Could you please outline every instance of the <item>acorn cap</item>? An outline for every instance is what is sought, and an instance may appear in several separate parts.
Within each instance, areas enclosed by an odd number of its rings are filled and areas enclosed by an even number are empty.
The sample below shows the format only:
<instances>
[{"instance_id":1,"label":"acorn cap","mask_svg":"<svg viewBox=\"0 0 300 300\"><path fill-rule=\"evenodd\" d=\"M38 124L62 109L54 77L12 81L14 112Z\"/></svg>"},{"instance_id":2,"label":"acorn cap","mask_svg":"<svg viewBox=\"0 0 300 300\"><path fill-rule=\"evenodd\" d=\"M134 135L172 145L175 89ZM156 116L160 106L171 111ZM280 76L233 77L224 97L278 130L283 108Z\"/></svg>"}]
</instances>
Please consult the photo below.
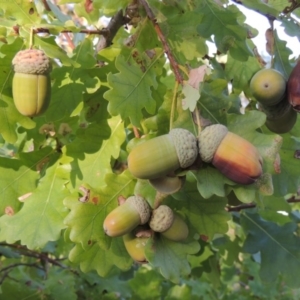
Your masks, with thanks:
<instances>
[{"instance_id":1,"label":"acorn cap","mask_svg":"<svg viewBox=\"0 0 300 300\"><path fill-rule=\"evenodd\" d=\"M156 232L163 232L170 228L174 220L174 214L171 208L165 205L160 205L158 208L152 211L152 215L150 220L149 225L152 230Z\"/></svg>"},{"instance_id":2,"label":"acorn cap","mask_svg":"<svg viewBox=\"0 0 300 300\"><path fill-rule=\"evenodd\" d=\"M142 197L140 196L129 196L131 197L127 198L126 203L127 203L135 207L136 211L139 213L140 217L140 223L141 225L147 223L150 217L151 212L150 209L148 202Z\"/></svg>"},{"instance_id":3,"label":"acorn cap","mask_svg":"<svg viewBox=\"0 0 300 300\"><path fill-rule=\"evenodd\" d=\"M25 49L27 50L22 50L18 52L15 56L12 61L14 72L19 73L32 74L41 75L45 75L51 72L52 68L50 60L42 50L32 49Z\"/></svg>"},{"instance_id":4,"label":"acorn cap","mask_svg":"<svg viewBox=\"0 0 300 300\"><path fill-rule=\"evenodd\" d=\"M210 163L212 160L216 151L219 146L221 142L228 132L228 130L226 126L219 124L215 124L207 127L202 131L201 132L198 137L198 143L199 153L203 161L206 162Z\"/></svg>"},{"instance_id":5,"label":"acorn cap","mask_svg":"<svg viewBox=\"0 0 300 300\"><path fill-rule=\"evenodd\" d=\"M197 157L198 153L197 140L195 136L189 131L185 129L179 128L174 128L176 129L171 129L169 133L171 137L175 147L181 168L186 168L193 164Z\"/></svg>"}]
</instances>

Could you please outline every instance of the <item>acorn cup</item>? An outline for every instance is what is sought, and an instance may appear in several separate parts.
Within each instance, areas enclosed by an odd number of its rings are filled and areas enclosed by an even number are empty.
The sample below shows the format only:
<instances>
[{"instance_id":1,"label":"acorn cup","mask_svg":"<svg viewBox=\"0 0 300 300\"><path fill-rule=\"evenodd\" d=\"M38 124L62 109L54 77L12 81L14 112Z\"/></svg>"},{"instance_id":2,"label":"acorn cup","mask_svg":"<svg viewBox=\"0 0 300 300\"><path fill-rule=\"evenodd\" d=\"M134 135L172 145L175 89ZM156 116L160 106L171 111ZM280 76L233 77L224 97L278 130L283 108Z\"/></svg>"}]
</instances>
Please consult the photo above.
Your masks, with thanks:
<instances>
[{"instance_id":1,"label":"acorn cup","mask_svg":"<svg viewBox=\"0 0 300 300\"><path fill-rule=\"evenodd\" d=\"M298 61L296 65L292 71L289 77L287 84L287 97L289 102L292 106L293 108L296 112L300 112L300 61Z\"/></svg>"},{"instance_id":2,"label":"acorn cup","mask_svg":"<svg viewBox=\"0 0 300 300\"><path fill-rule=\"evenodd\" d=\"M103 225L104 230L107 235L113 237L121 236L131 231L139 225L147 223L149 219L151 214L151 210L149 205L147 201L143 198L139 196L130 196L125 202L125 203L117 207L108 214L105 219Z\"/></svg>"},{"instance_id":3,"label":"acorn cup","mask_svg":"<svg viewBox=\"0 0 300 300\"><path fill-rule=\"evenodd\" d=\"M49 59L42 50L28 49L17 52L12 62L13 68L15 73L13 77L12 88L13 97L16 108L22 115L32 117L40 115L45 112L49 105L51 97L51 81L49 73L51 72L52 67Z\"/></svg>"},{"instance_id":4,"label":"acorn cup","mask_svg":"<svg viewBox=\"0 0 300 300\"><path fill-rule=\"evenodd\" d=\"M184 169L192 165L196 159L198 154L197 143L196 137L186 129L177 128L172 130L167 134L156 137L139 144L133 148L128 157L128 168L132 175L140 179L156 179L172 173L180 168Z\"/></svg>"},{"instance_id":5,"label":"acorn cup","mask_svg":"<svg viewBox=\"0 0 300 300\"><path fill-rule=\"evenodd\" d=\"M181 216L173 212L171 208L165 205L160 205L159 207L152 211L151 220L150 218L149 225L153 231L158 232L163 236L170 240L178 242L184 241L188 236L189 232L188 227L184 220L183 220Z\"/></svg>"},{"instance_id":6,"label":"acorn cup","mask_svg":"<svg viewBox=\"0 0 300 300\"><path fill-rule=\"evenodd\" d=\"M217 124L206 127L200 134L198 138L199 152L201 157L204 162L211 163L223 174L234 182L245 185L254 183L262 174L262 165L263 161L257 149L249 142L243 138L231 132L230 133L225 125Z\"/></svg>"}]
</instances>

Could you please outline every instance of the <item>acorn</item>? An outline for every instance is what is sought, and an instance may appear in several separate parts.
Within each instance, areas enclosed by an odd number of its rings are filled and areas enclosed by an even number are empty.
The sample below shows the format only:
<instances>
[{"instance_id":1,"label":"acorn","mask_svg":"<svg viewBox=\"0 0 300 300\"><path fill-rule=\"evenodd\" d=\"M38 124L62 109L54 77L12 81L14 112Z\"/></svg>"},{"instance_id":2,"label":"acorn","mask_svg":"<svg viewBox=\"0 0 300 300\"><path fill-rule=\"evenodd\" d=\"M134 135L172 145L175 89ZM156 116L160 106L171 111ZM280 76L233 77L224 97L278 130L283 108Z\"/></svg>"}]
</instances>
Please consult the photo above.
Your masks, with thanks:
<instances>
[{"instance_id":1,"label":"acorn","mask_svg":"<svg viewBox=\"0 0 300 300\"><path fill-rule=\"evenodd\" d=\"M173 212L173 211L169 206L165 205L160 205L159 207L152 211L151 220L150 218L149 225L153 231L158 232L163 236L170 240L179 242L185 240L188 236L189 232L188 227L184 220L183 220L181 216Z\"/></svg>"},{"instance_id":2,"label":"acorn","mask_svg":"<svg viewBox=\"0 0 300 300\"><path fill-rule=\"evenodd\" d=\"M52 67L49 59L43 51L34 49L26 49L18 52L13 59L12 64L15 73L13 77L12 88L14 103L17 109L22 115L32 117L40 115L45 112L49 105L51 96L51 83L50 74Z\"/></svg>"},{"instance_id":3,"label":"acorn","mask_svg":"<svg viewBox=\"0 0 300 300\"><path fill-rule=\"evenodd\" d=\"M204 162L211 163L223 174L228 178L237 183L245 185L254 183L262 174L262 158L255 146L254 146L248 141L234 133L228 131L226 126L219 124L207 126L200 134L198 138L199 152L201 157Z\"/></svg>"},{"instance_id":4,"label":"acorn","mask_svg":"<svg viewBox=\"0 0 300 300\"><path fill-rule=\"evenodd\" d=\"M267 117L265 125L271 131L275 133L281 134L289 132L294 126L297 120L297 113L293 108L286 98L285 97L282 101L275 105L271 106L261 105L259 106L261 110L265 113Z\"/></svg>"},{"instance_id":5,"label":"acorn","mask_svg":"<svg viewBox=\"0 0 300 300\"><path fill-rule=\"evenodd\" d=\"M289 77L287 84L287 95L289 103L290 103L295 111L300 112L300 61L298 61L296 65L292 71Z\"/></svg>"},{"instance_id":6,"label":"acorn","mask_svg":"<svg viewBox=\"0 0 300 300\"><path fill-rule=\"evenodd\" d=\"M286 88L286 81L283 75L279 71L269 68L265 68L267 69L262 69L255 73L251 79L249 87L253 95L257 101L264 105L274 105L280 102L283 98L285 94Z\"/></svg>"},{"instance_id":7,"label":"acorn","mask_svg":"<svg viewBox=\"0 0 300 300\"><path fill-rule=\"evenodd\" d=\"M104 230L107 235L113 237L121 236L131 231L139 225L147 223L149 219L151 214L151 210L149 205L147 201L143 197L137 196L132 196L126 199L125 203L117 207L108 214L105 219L103 225Z\"/></svg>"},{"instance_id":8,"label":"acorn","mask_svg":"<svg viewBox=\"0 0 300 300\"><path fill-rule=\"evenodd\" d=\"M148 234L140 234L144 229L141 227L139 227L134 230L124 235L123 236L123 240L126 250L133 260L139 263L146 263L147 261L146 257L145 256L145 246L151 235L150 233Z\"/></svg>"},{"instance_id":9,"label":"acorn","mask_svg":"<svg viewBox=\"0 0 300 300\"><path fill-rule=\"evenodd\" d=\"M140 179L154 179L162 177L172 173L180 168L184 169L193 164L197 157L198 153L196 137L186 129L177 128L172 130L167 134L156 137L139 144L133 148L128 157L128 168L132 175Z\"/></svg>"}]
</instances>

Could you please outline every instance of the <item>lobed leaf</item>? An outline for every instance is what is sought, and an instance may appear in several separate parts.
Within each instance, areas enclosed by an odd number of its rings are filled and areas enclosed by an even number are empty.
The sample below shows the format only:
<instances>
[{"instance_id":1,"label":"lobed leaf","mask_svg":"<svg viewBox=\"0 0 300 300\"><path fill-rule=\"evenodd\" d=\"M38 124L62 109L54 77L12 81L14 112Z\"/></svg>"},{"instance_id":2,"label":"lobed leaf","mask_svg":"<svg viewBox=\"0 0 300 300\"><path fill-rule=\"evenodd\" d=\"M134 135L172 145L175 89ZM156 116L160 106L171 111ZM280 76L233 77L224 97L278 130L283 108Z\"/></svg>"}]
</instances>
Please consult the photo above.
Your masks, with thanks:
<instances>
[{"instance_id":1,"label":"lobed leaf","mask_svg":"<svg viewBox=\"0 0 300 300\"><path fill-rule=\"evenodd\" d=\"M260 252L261 262L260 275L263 281L270 283L274 282L278 276L278 273L282 275L283 279L287 285L294 288L298 287L299 282L297 274L300 267L300 255L299 251L300 245L300 238L294 234L298 224L291 222L284 225L280 226L275 223L264 220L256 213L245 212L241 216L241 224L247 235L246 241L243 246L243 251L253 254Z\"/></svg>"},{"instance_id":2,"label":"lobed leaf","mask_svg":"<svg viewBox=\"0 0 300 300\"><path fill-rule=\"evenodd\" d=\"M66 181L58 177L56 173L59 166L58 161L54 165L48 168L45 175L41 180L39 185L29 198L27 198L21 210L13 215L5 215L0 218L0 240L12 243L20 241L22 245L26 245L30 249L42 248L48 241L54 241L58 239L61 233L61 230L65 228L63 221L67 213L62 201L68 193L64 185Z\"/></svg>"}]
</instances>

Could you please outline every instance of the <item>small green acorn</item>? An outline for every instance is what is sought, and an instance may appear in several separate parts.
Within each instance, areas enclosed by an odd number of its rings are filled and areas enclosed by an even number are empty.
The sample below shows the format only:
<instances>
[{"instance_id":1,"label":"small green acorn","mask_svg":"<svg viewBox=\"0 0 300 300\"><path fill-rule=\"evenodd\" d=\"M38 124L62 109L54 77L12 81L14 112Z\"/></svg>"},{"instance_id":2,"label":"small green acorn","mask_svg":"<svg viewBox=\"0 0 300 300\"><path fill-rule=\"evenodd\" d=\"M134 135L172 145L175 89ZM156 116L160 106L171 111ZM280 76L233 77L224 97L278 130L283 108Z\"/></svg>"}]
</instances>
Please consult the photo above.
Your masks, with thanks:
<instances>
[{"instance_id":1,"label":"small green acorn","mask_svg":"<svg viewBox=\"0 0 300 300\"><path fill-rule=\"evenodd\" d=\"M147 260L145 256L145 246L152 234L149 229L147 230L141 226L138 226L137 228L130 232L124 235L123 236L123 240L126 250L133 260L139 263L147 263Z\"/></svg>"},{"instance_id":2,"label":"small green acorn","mask_svg":"<svg viewBox=\"0 0 300 300\"><path fill-rule=\"evenodd\" d=\"M52 69L51 63L49 59L43 51L35 49L26 49L18 52L13 59L12 64L15 73L13 77L12 88L13 97L16 108L22 115L32 117L40 115L45 112L49 105L51 97L51 84L50 73Z\"/></svg>"},{"instance_id":3,"label":"small green acorn","mask_svg":"<svg viewBox=\"0 0 300 300\"><path fill-rule=\"evenodd\" d=\"M189 232L187 224L184 221L178 214L174 213L170 207L166 205L160 205L159 207L152 211L151 220L150 218L149 225L153 231L158 232L163 236L173 241L179 241L177 242L184 241L188 236Z\"/></svg>"},{"instance_id":4,"label":"small green acorn","mask_svg":"<svg viewBox=\"0 0 300 300\"><path fill-rule=\"evenodd\" d=\"M147 201L143 197L137 196L130 196L125 202L125 203L117 207L108 214L105 219L103 225L104 230L107 235L113 237L121 236L131 231L136 227L143 224L147 223L150 217L151 213L150 207Z\"/></svg>"},{"instance_id":5,"label":"small green acorn","mask_svg":"<svg viewBox=\"0 0 300 300\"><path fill-rule=\"evenodd\" d=\"M177 128L172 130L167 134L156 137L139 144L133 148L128 157L128 168L132 175L140 179L154 179L163 177L181 168L186 168L193 164L197 157L198 153L196 137L186 129Z\"/></svg>"}]
</instances>

